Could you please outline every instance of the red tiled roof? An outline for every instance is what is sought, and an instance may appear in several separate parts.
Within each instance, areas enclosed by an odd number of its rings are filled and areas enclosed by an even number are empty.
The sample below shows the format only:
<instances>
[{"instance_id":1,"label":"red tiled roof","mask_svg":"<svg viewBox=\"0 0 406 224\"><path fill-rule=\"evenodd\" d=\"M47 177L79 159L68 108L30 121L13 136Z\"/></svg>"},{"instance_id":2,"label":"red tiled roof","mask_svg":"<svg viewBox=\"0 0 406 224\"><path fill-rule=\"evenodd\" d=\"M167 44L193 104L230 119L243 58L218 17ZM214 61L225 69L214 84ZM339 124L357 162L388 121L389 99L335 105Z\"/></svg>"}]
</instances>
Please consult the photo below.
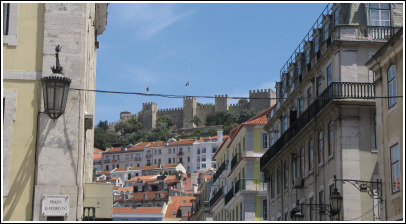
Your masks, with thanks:
<instances>
[{"instance_id":1,"label":"red tiled roof","mask_svg":"<svg viewBox=\"0 0 406 224\"><path fill-rule=\"evenodd\" d=\"M192 202L190 202L191 199L195 199L195 197L193 196L172 196L171 199L171 203L168 204L167 210L165 216L167 218L176 218L176 214L179 208L182 206L192 206ZM176 212L175 214L172 213Z\"/></svg>"},{"instance_id":2,"label":"red tiled roof","mask_svg":"<svg viewBox=\"0 0 406 224\"><path fill-rule=\"evenodd\" d=\"M155 181L157 180L157 176L159 175L150 175L148 176L136 176L129 180L127 181L130 182L135 182L139 179L140 179L144 182Z\"/></svg>"},{"instance_id":3,"label":"red tiled roof","mask_svg":"<svg viewBox=\"0 0 406 224\"><path fill-rule=\"evenodd\" d=\"M164 145L164 141L160 141L158 142L151 142L150 145L149 143L147 147L156 147L163 146Z\"/></svg>"},{"instance_id":4,"label":"red tiled roof","mask_svg":"<svg viewBox=\"0 0 406 224\"><path fill-rule=\"evenodd\" d=\"M208 175L204 175L204 177L206 180L210 180L213 176Z\"/></svg>"},{"instance_id":5,"label":"red tiled roof","mask_svg":"<svg viewBox=\"0 0 406 224\"><path fill-rule=\"evenodd\" d=\"M131 168L130 170L145 170L152 169L156 169L159 167L156 165L152 166L135 167Z\"/></svg>"},{"instance_id":6,"label":"red tiled roof","mask_svg":"<svg viewBox=\"0 0 406 224\"><path fill-rule=\"evenodd\" d=\"M159 199L166 199L168 195L168 191L164 190L165 191L155 191L141 192L137 192L130 194L128 200L131 201L135 201L144 200L144 196L146 193L146 199L149 200L154 200L156 196L156 193L160 194L159 195Z\"/></svg>"},{"instance_id":7,"label":"red tiled roof","mask_svg":"<svg viewBox=\"0 0 406 224\"><path fill-rule=\"evenodd\" d=\"M107 170L105 171L104 171L97 173L97 175L108 174L113 170Z\"/></svg>"},{"instance_id":8,"label":"red tiled roof","mask_svg":"<svg viewBox=\"0 0 406 224\"><path fill-rule=\"evenodd\" d=\"M117 168L112 171L113 172L124 171L127 169L123 168Z\"/></svg>"},{"instance_id":9,"label":"red tiled roof","mask_svg":"<svg viewBox=\"0 0 406 224\"><path fill-rule=\"evenodd\" d=\"M187 191L192 191L191 179L190 177L186 177L184 183L184 190Z\"/></svg>"},{"instance_id":10,"label":"red tiled roof","mask_svg":"<svg viewBox=\"0 0 406 224\"><path fill-rule=\"evenodd\" d=\"M164 180L165 184L167 182L180 182L176 179L176 175L168 175Z\"/></svg>"},{"instance_id":11,"label":"red tiled roof","mask_svg":"<svg viewBox=\"0 0 406 224\"><path fill-rule=\"evenodd\" d=\"M109 180L113 181L118 179L118 177L111 177Z\"/></svg>"},{"instance_id":12,"label":"red tiled roof","mask_svg":"<svg viewBox=\"0 0 406 224\"><path fill-rule=\"evenodd\" d=\"M103 154L93 153L93 158L94 160L98 159L102 159L102 155Z\"/></svg>"},{"instance_id":13,"label":"red tiled roof","mask_svg":"<svg viewBox=\"0 0 406 224\"><path fill-rule=\"evenodd\" d=\"M265 116L251 120L248 121L242 124L266 124L267 122L267 117Z\"/></svg>"},{"instance_id":14,"label":"red tiled roof","mask_svg":"<svg viewBox=\"0 0 406 224\"><path fill-rule=\"evenodd\" d=\"M132 187L122 187L116 190L117 193L126 192L128 191L132 193L134 188Z\"/></svg>"},{"instance_id":15,"label":"red tiled roof","mask_svg":"<svg viewBox=\"0 0 406 224\"><path fill-rule=\"evenodd\" d=\"M179 164L167 164L162 167L164 168L175 167Z\"/></svg>"},{"instance_id":16,"label":"red tiled roof","mask_svg":"<svg viewBox=\"0 0 406 224\"><path fill-rule=\"evenodd\" d=\"M101 153L105 152L99 149L94 147L94 151L93 149L94 153Z\"/></svg>"},{"instance_id":17,"label":"red tiled roof","mask_svg":"<svg viewBox=\"0 0 406 224\"><path fill-rule=\"evenodd\" d=\"M174 145L172 146L177 145L185 145L192 144L197 140L195 139L183 139L179 141L175 141L171 143L169 142L168 141L169 145Z\"/></svg>"},{"instance_id":18,"label":"red tiled roof","mask_svg":"<svg viewBox=\"0 0 406 224\"><path fill-rule=\"evenodd\" d=\"M134 209L131 207L113 207L113 213L161 213L162 211L162 207L138 207L135 209Z\"/></svg>"}]
</instances>

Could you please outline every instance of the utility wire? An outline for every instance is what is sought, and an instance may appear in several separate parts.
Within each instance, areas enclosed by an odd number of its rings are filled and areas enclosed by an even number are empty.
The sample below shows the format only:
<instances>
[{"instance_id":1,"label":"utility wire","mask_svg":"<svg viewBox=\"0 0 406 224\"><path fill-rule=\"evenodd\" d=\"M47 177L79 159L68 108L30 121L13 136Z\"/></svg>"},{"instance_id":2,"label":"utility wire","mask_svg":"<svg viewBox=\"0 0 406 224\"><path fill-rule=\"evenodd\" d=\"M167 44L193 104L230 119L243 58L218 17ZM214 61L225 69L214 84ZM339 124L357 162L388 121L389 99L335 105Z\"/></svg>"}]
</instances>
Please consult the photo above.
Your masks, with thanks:
<instances>
[{"instance_id":1,"label":"utility wire","mask_svg":"<svg viewBox=\"0 0 406 224\"><path fill-rule=\"evenodd\" d=\"M95 92L104 93L125 94L135 95L148 96L154 96L170 98L183 98L187 97L202 98L216 98L216 96L198 96L182 95L160 94L151 94L135 92L110 91L104 90L93 90L87 89L69 88L72 90L84 91ZM320 99L344 99L342 98L349 99L353 99L351 98L360 99L364 99L395 98L400 98L404 96L384 96L362 97L357 97L345 96L343 97L303 97L293 98L296 99L313 99L311 100ZM276 99L274 100L283 99L292 99L289 97L278 97L280 98L272 97L234 97L228 96L228 98L233 99Z\"/></svg>"}]
</instances>

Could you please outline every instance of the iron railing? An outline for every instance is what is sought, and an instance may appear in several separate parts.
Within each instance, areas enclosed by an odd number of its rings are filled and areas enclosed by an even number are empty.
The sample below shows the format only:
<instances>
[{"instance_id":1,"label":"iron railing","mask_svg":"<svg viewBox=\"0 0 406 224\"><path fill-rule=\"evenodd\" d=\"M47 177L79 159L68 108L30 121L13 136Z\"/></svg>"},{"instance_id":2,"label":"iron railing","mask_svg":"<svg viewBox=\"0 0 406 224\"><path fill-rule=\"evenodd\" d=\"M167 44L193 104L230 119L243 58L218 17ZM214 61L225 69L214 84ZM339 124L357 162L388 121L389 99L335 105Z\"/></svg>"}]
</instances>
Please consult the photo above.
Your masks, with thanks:
<instances>
[{"instance_id":1,"label":"iron railing","mask_svg":"<svg viewBox=\"0 0 406 224\"><path fill-rule=\"evenodd\" d=\"M256 179L247 179L243 178L245 179L239 179L228 192L225 197L225 205L227 205L232 199L240 190L249 191L266 191L267 189L267 185L264 180Z\"/></svg>"},{"instance_id":2,"label":"iron railing","mask_svg":"<svg viewBox=\"0 0 406 224\"><path fill-rule=\"evenodd\" d=\"M267 151L260 159L260 168L261 170L265 167L267 163L271 161L275 155L281 151L287 143L295 137L322 109L333 99L361 99L365 100L374 99L374 85L371 83L361 83L339 82L332 82L320 95L299 117L280 137Z\"/></svg>"},{"instance_id":3,"label":"iron railing","mask_svg":"<svg viewBox=\"0 0 406 224\"><path fill-rule=\"evenodd\" d=\"M226 169L228 164L228 160L227 160L223 162L220 166L216 172L213 176L213 185L217 179L221 176L222 172Z\"/></svg>"},{"instance_id":4,"label":"iron railing","mask_svg":"<svg viewBox=\"0 0 406 224\"><path fill-rule=\"evenodd\" d=\"M223 190L224 186L223 185L210 200L210 209L221 197L222 196L224 195Z\"/></svg>"},{"instance_id":5,"label":"iron railing","mask_svg":"<svg viewBox=\"0 0 406 224\"><path fill-rule=\"evenodd\" d=\"M241 157L241 153L236 153L236 154L231 161L231 170L233 170L233 169L237 164Z\"/></svg>"},{"instance_id":6,"label":"iron railing","mask_svg":"<svg viewBox=\"0 0 406 224\"><path fill-rule=\"evenodd\" d=\"M231 202L231 200L234 196L235 195L234 192L234 185L228 192L225 196L225 205L227 205L230 200Z\"/></svg>"}]
</instances>

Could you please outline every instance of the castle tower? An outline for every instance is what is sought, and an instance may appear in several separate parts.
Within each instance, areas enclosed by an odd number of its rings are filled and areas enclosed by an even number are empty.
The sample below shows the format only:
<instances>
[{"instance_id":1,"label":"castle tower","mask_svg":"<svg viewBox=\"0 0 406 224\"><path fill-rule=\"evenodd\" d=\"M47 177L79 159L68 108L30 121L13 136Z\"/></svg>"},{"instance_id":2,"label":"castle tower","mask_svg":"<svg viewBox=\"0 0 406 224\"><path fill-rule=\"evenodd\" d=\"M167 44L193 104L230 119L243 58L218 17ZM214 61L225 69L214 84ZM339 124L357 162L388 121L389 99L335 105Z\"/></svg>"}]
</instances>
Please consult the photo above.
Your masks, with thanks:
<instances>
[{"instance_id":1,"label":"castle tower","mask_svg":"<svg viewBox=\"0 0 406 224\"><path fill-rule=\"evenodd\" d=\"M128 111L122 111L120 114L120 120L124 120L130 118L131 117L131 113Z\"/></svg>"},{"instance_id":2,"label":"castle tower","mask_svg":"<svg viewBox=\"0 0 406 224\"><path fill-rule=\"evenodd\" d=\"M251 90L249 91L249 95L250 101L249 99L250 105L250 109L255 109L259 111L262 111L270 107L276 103L276 99L275 101L276 94L273 90L269 89L263 89L259 90Z\"/></svg>"},{"instance_id":3,"label":"castle tower","mask_svg":"<svg viewBox=\"0 0 406 224\"><path fill-rule=\"evenodd\" d=\"M146 102L148 103L143 103L143 108L140 117L142 125L144 130L150 130L155 128L157 116L158 107L156 103L150 102Z\"/></svg>"},{"instance_id":4,"label":"castle tower","mask_svg":"<svg viewBox=\"0 0 406 224\"><path fill-rule=\"evenodd\" d=\"M215 95L215 112L220 111L228 111L229 109L229 97L226 93L226 95Z\"/></svg>"},{"instance_id":5,"label":"castle tower","mask_svg":"<svg viewBox=\"0 0 406 224\"><path fill-rule=\"evenodd\" d=\"M195 127L195 126L192 121L193 117L196 116L196 112L197 104L196 98L192 97L184 97L183 100L183 128L191 128Z\"/></svg>"}]
</instances>

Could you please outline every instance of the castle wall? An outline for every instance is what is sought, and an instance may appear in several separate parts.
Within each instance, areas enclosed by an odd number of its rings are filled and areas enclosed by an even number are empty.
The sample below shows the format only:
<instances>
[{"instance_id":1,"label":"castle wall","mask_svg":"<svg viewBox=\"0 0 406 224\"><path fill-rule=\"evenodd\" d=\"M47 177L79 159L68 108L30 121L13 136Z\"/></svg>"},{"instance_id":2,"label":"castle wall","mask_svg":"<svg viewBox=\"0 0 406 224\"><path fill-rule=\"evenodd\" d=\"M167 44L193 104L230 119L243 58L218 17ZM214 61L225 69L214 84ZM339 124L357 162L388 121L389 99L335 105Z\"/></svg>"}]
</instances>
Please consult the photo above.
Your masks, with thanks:
<instances>
[{"instance_id":1,"label":"castle wall","mask_svg":"<svg viewBox=\"0 0 406 224\"><path fill-rule=\"evenodd\" d=\"M156 117L158 109L158 108L156 103L149 102L147 103L143 103L143 109L140 117L142 125L144 130L150 130L155 128L157 116Z\"/></svg>"},{"instance_id":2,"label":"castle wall","mask_svg":"<svg viewBox=\"0 0 406 224\"><path fill-rule=\"evenodd\" d=\"M226 93L226 95L215 95L215 112L220 111L228 111L229 109L229 97Z\"/></svg>"},{"instance_id":3,"label":"castle wall","mask_svg":"<svg viewBox=\"0 0 406 224\"><path fill-rule=\"evenodd\" d=\"M166 115L170 116L173 120L174 124L174 127L179 128L177 129L182 128L183 122L183 108L172 108L168 109L162 109L158 110L157 115L157 119Z\"/></svg>"},{"instance_id":4,"label":"castle wall","mask_svg":"<svg viewBox=\"0 0 406 224\"><path fill-rule=\"evenodd\" d=\"M250 104L248 103L244 103L242 104L230 104L229 109L231 110L235 110L239 112L243 111L244 110L250 109Z\"/></svg>"},{"instance_id":5,"label":"castle wall","mask_svg":"<svg viewBox=\"0 0 406 224\"><path fill-rule=\"evenodd\" d=\"M207 116L215 112L215 107L213 106L198 106L196 110L196 116L200 117L201 121L202 121L200 125L199 123L199 127L204 125L206 121Z\"/></svg>"},{"instance_id":6,"label":"castle wall","mask_svg":"<svg viewBox=\"0 0 406 224\"><path fill-rule=\"evenodd\" d=\"M276 98L276 93L270 89L263 89L259 90L251 90L249 91L249 95L250 101L249 99L250 104L250 108L257 109L255 110L262 111L268 108L276 103L275 96Z\"/></svg>"},{"instance_id":7,"label":"castle wall","mask_svg":"<svg viewBox=\"0 0 406 224\"><path fill-rule=\"evenodd\" d=\"M192 128L196 126L192 123L192 121L193 117L196 116L196 112L197 104L196 98L192 97L185 97L183 100L183 123L183 128Z\"/></svg>"}]
</instances>

